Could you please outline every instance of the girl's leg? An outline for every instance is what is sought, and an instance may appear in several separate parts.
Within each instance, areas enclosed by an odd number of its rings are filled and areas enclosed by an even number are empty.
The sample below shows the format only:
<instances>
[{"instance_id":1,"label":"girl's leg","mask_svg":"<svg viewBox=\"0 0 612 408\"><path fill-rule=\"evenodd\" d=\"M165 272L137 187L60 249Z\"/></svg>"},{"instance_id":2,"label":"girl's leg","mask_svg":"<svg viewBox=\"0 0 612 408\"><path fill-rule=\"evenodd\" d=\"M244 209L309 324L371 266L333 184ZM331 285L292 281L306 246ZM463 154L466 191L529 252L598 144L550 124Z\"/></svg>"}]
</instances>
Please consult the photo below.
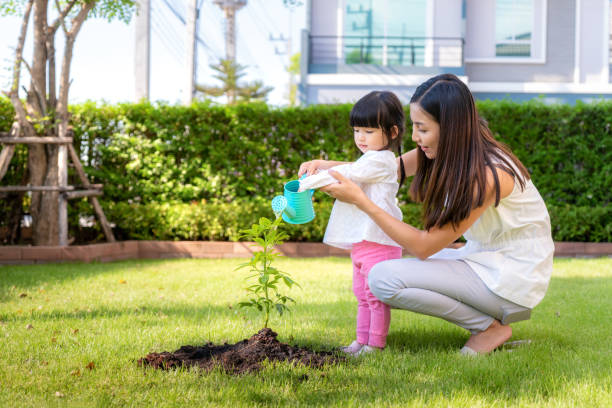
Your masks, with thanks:
<instances>
[{"instance_id":1,"label":"girl's leg","mask_svg":"<svg viewBox=\"0 0 612 408\"><path fill-rule=\"evenodd\" d=\"M390 307L381 301L375 296L371 292L367 282L368 275L372 267L378 263L387 260L401 258L402 252L401 248L373 243L365 242L359 248L360 259L362 263L360 273L365 282L364 289L370 314L368 345L379 348L384 348L386 345L386 339L388 334L390 322Z\"/></svg>"},{"instance_id":2,"label":"girl's leg","mask_svg":"<svg viewBox=\"0 0 612 408\"><path fill-rule=\"evenodd\" d=\"M386 345L386 339L389 331L390 321L390 306L382 302L372 294L366 282L365 288L368 306L369 306L370 314L368 345L379 348L384 348ZM367 276L369 269L363 273Z\"/></svg>"},{"instance_id":3,"label":"girl's leg","mask_svg":"<svg viewBox=\"0 0 612 408\"><path fill-rule=\"evenodd\" d=\"M373 294L386 303L395 307L442 318L458 325L472 332L473 337L483 338L480 333L484 334L488 329L497 327L506 309L521 307L492 293L477 275L465 262L456 260L430 259L423 261L411 258L382 262L373 267L369 276L369 286ZM478 351L487 350L493 343L497 343L494 348L511 336L511 329L507 326L501 325L503 329L499 332L503 334L493 336L487 341L480 342L477 347Z\"/></svg>"},{"instance_id":4,"label":"girl's leg","mask_svg":"<svg viewBox=\"0 0 612 408\"><path fill-rule=\"evenodd\" d=\"M362 265L357 256L352 251L351 256L353 263L353 291L357 299L357 314L356 318L357 322L356 329L356 334L357 342L361 344L368 344L370 327L370 322L371 316L366 293L367 277L362 275L360 272Z\"/></svg>"}]
</instances>

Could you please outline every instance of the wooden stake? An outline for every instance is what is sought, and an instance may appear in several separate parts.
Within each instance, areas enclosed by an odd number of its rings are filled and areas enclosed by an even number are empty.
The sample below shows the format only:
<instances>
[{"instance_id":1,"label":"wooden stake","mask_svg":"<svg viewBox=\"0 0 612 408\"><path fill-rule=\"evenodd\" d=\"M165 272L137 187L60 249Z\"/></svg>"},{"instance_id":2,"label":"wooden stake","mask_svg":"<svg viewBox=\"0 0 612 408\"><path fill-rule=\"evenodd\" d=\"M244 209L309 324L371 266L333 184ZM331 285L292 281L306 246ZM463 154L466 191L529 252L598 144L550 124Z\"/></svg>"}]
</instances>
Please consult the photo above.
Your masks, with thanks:
<instances>
[{"instance_id":1,"label":"wooden stake","mask_svg":"<svg viewBox=\"0 0 612 408\"><path fill-rule=\"evenodd\" d=\"M103 230L108 242L116 242L111 228L99 202L95 196L89 197L92 204L100 222ZM81 164L78 156L72 144L69 144L68 147L69 154L76 171L80 179L82 184L86 187L90 187L92 185L89 182Z\"/></svg>"},{"instance_id":2,"label":"wooden stake","mask_svg":"<svg viewBox=\"0 0 612 408\"><path fill-rule=\"evenodd\" d=\"M35 137L0 137L0 143L7 144L71 144L74 140L71 138L65 138L48 136L44 137Z\"/></svg>"},{"instance_id":3,"label":"wooden stake","mask_svg":"<svg viewBox=\"0 0 612 408\"><path fill-rule=\"evenodd\" d=\"M63 194L67 200L85 197L98 197L103 195L103 192L100 190L91 189L93 190L84 190L74 191L64 192Z\"/></svg>"},{"instance_id":4,"label":"wooden stake","mask_svg":"<svg viewBox=\"0 0 612 408\"><path fill-rule=\"evenodd\" d=\"M3 145L0 154L0 182L8 170L8 167L14 153L15 146L11 144L12 145ZM16 139L19 133L20 127L19 122L15 121L12 126L11 130L6 139Z\"/></svg>"}]
</instances>

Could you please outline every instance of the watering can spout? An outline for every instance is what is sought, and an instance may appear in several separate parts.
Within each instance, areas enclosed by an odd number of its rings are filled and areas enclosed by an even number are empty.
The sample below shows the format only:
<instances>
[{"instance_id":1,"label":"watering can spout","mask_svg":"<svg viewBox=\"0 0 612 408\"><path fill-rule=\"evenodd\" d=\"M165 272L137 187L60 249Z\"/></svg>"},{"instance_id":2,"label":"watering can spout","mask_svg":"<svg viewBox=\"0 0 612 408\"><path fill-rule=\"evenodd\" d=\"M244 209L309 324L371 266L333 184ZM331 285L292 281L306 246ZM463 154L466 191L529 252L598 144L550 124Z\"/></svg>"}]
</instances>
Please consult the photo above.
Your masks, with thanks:
<instances>
[{"instance_id":1,"label":"watering can spout","mask_svg":"<svg viewBox=\"0 0 612 408\"><path fill-rule=\"evenodd\" d=\"M287 213L292 218L297 217L294 209L288 205L287 199L282 195L278 195L273 199L271 204L273 210L275 214Z\"/></svg>"},{"instance_id":2,"label":"watering can spout","mask_svg":"<svg viewBox=\"0 0 612 408\"><path fill-rule=\"evenodd\" d=\"M277 216L282 215L283 220L292 224L303 224L311 221L315 218L314 209L312 203L312 198L313 190L298 192L299 184L299 180L292 180L285 184L284 189L284 194L274 197L271 204L273 210Z\"/></svg>"}]
</instances>

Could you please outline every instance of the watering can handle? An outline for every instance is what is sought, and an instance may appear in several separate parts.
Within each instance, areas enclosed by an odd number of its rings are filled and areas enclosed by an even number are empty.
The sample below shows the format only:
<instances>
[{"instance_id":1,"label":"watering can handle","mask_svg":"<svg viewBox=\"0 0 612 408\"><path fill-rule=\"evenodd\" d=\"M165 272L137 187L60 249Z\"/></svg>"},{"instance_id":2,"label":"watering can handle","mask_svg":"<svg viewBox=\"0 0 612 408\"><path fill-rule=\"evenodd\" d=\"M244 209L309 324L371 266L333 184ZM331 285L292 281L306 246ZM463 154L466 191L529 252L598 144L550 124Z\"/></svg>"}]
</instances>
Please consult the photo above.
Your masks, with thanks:
<instances>
[{"instance_id":1,"label":"watering can handle","mask_svg":"<svg viewBox=\"0 0 612 408\"><path fill-rule=\"evenodd\" d=\"M305 179L303 178L307 177L307 174L303 174L299 179L300 180ZM312 197L314 193L314 189L310 189L309 192L310 190L310 196Z\"/></svg>"}]
</instances>

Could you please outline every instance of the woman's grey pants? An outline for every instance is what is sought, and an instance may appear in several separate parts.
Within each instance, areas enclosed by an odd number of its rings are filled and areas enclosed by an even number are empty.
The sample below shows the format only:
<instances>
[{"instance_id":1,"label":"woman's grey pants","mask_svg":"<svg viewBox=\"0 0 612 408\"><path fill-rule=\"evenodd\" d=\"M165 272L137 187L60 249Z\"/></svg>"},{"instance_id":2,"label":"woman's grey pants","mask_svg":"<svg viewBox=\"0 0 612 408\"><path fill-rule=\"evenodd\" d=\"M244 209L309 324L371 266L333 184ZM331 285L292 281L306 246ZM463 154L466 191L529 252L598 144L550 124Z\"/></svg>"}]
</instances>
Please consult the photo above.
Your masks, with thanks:
<instances>
[{"instance_id":1,"label":"woman's grey pants","mask_svg":"<svg viewBox=\"0 0 612 408\"><path fill-rule=\"evenodd\" d=\"M370 271L368 283L371 291L378 299L394 308L404 309L419 313L442 318L474 333L486 330L496 318L504 324L529 318L530 310L500 297L491 292L468 264L460 260L434 259L420 260L413 257L379 262Z\"/></svg>"}]
</instances>

